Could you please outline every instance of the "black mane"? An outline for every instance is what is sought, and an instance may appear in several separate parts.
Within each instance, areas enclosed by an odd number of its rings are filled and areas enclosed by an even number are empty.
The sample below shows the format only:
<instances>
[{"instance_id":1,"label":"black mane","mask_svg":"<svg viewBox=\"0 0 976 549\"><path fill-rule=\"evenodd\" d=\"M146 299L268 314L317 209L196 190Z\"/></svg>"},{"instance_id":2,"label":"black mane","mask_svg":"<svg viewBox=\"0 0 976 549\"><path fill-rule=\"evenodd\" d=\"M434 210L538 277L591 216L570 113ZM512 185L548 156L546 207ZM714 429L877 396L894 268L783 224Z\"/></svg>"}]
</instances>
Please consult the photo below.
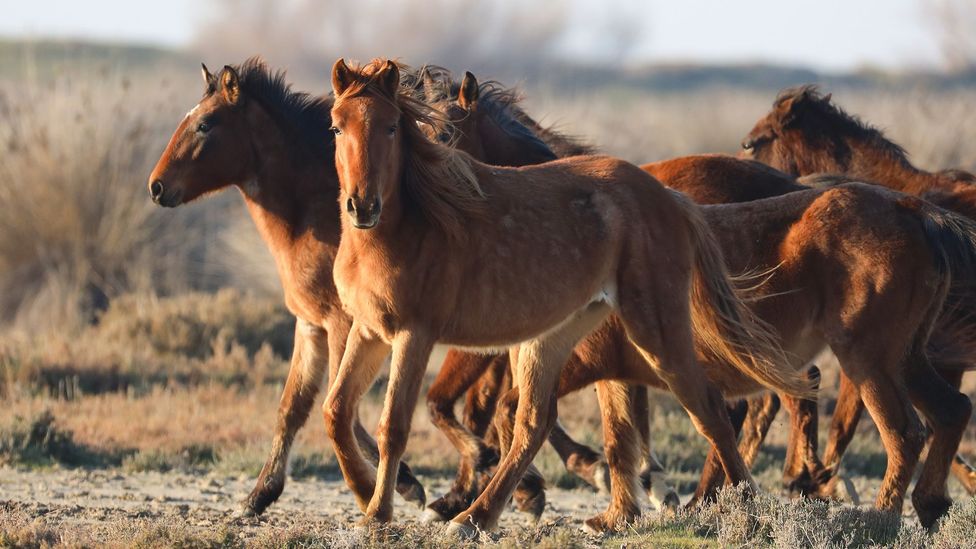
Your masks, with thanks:
<instances>
[{"instance_id":1,"label":"black mane","mask_svg":"<svg viewBox=\"0 0 976 549\"><path fill-rule=\"evenodd\" d=\"M906 150L886 137L880 130L864 121L855 115L848 113L830 101L830 96L823 96L816 85L806 85L783 90L774 101L774 108L779 109L786 102L793 103L791 109L802 113L801 109L813 114L806 120L812 122L805 127L815 128L827 136L841 136L856 139L867 143L906 165L911 166Z\"/></svg>"},{"instance_id":2,"label":"black mane","mask_svg":"<svg viewBox=\"0 0 976 549\"><path fill-rule=\"evenodd\" d=\"M238 75L240 87L247 100L255 100L268 110L279 124L284 124L302 137L304 143L319 151L334 138L331 130L331 110L333 99L328 96L313 96L304 92L291 91L291 85L286 82L284 71L271 71L261 57L251 57L240 65L233 67ZM219 74L216 79L219 88L221 79Z\"/></svg>"}]
</instances>

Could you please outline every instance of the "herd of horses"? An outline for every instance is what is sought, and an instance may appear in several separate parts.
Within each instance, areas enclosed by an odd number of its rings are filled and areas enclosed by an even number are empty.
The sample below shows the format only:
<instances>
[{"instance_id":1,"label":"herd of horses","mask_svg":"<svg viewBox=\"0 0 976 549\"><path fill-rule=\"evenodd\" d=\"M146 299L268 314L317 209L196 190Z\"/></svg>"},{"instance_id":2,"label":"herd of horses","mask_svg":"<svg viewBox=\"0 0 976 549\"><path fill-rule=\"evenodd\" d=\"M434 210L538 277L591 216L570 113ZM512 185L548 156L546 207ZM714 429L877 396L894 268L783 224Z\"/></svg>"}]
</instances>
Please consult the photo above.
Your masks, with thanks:
<instances>
[{"instance_id":1,"label":"herd of horses","mask_svg":"<svg viewBox=\"0 0 976 549\"><path fill-rule=\"evenodd\" d=\"M317 96L293 91L282 74L255 58L213 74L203 66L204 97L182 120L148 180L154 202L172 208L228 186L236 186L275 260L288 308L296 317L294 349L270 453L243 511L260 515L283 491L289 450L329 373L323 413L342 473L368 523L393 518L393 492L424 507L425 491L402 458L430 353L437 343L451 348L427 396L431 419L460 453L459 471L448 493L427 505L426 518L446 521L461 536L494 527L508 502L538 518L545 505L545 482L530 463L547 438L571 471L611 495L608 509L585 522L594 531L614 530L637 518L644 491L660 506L679 505L650 446L647 387L671 391L712 446L691 505L712 497L725 482L753 485L749 468L782 402L792 419L783 483L797 494L832 498L838 484L838 465L865 407L877 424L888 460L875 505L898 513L925 446L929 447L911 498L921 523L931 528L950 506L946 482L951 471L973 495L976 473L956 452L973 410L970 400L958 391L963 373L976 364L976 318L972 317L976 246L976 177L958 170L929 173L913 167L902 149L810 87L785 90L744 140L740 156L698 155L633 166L537 123L521 108L518 93L468 73L459 81L438 66L414 70L383 59L353 68L340 59L332 69L333 95ZM591 384L596 385L604 436L603 453L574 441L557 422L557 399ZM823 460L817 447L817 368L812 362L826 347L836 356L841 370L839 395ZM392 352L386 400L374 440L358 419L358 403ZM453 411L464 397L463 418Z\"/></svg>"}]
</instances>

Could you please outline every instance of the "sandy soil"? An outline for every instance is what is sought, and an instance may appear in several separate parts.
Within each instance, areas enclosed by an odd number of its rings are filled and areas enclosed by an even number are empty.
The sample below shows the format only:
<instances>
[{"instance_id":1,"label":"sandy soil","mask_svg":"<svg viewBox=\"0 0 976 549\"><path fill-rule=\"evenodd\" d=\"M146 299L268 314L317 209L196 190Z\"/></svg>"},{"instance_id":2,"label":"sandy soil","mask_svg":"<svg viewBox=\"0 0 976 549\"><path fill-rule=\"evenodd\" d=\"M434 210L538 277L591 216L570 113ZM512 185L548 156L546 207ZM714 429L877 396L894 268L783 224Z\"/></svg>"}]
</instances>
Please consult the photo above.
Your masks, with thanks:
<instances>
[{"instance_id":1,"label":"sandy soil","mask_svg":"<svg viewBox=\"0 0 976 549\"><path fill-rule=\"evenodd\" d=\"M100 470L25 471L0 467L0 510L22 513L60 528L90 530L98 538L97 531L121 520L182 517L188 525L197 528L215 528L232 521L247 537L255 536L268 527L283 528L320 521L352 527L362 516L343 481L289 480L281 499L259 518L242 519L236 516L239 503L252 487L254 479L246 476L230 477L176 473L128 473ZM551 488L547 492L547 508L542 520L546 522L558 521L565 526L581 526L584 519L599 512L607 503L606 496L582 489L570 491ZM407 522L420 520L421 510L398 498L396 505L397 520ZM448 479L422 478L429 496L443 494L449 486ZM503 515L501 528L516 527L527 523L525 516L510 510Z\"/></svg>"}]
</instances>

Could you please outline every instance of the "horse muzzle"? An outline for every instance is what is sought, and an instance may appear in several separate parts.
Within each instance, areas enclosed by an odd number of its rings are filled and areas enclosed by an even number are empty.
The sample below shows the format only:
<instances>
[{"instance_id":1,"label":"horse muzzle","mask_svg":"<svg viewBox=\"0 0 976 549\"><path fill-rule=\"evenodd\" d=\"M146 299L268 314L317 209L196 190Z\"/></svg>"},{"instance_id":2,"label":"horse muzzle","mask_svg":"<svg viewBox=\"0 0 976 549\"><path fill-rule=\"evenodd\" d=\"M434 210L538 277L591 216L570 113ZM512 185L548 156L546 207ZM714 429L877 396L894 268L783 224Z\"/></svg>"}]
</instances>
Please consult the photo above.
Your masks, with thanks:
<instances>
[{"instance_id":1,"label":"horse muzzle","mask_svg":"<svg viewBox=\"0 0 976 549\"><path fill-rule=\"evenodd\" d=\"M351 197L346 200L346 212L351 217L353 226L358 229L369 229L374 227L378 224L382 207L379 198L367 199L362 199Z\"/></svg>"},{"instance_id":2,"label":"horse muzzle","mask_svg":"<svg viewBox=\"0 0 976 549\"><path fill-rule=\"evenodd\" d=\"M182 203L182 190L178 189L167 189L162 180L156 179L150 183L148 190L152 201L158 205L165 207L176 207Z\"/></svg>"}]
</instances>

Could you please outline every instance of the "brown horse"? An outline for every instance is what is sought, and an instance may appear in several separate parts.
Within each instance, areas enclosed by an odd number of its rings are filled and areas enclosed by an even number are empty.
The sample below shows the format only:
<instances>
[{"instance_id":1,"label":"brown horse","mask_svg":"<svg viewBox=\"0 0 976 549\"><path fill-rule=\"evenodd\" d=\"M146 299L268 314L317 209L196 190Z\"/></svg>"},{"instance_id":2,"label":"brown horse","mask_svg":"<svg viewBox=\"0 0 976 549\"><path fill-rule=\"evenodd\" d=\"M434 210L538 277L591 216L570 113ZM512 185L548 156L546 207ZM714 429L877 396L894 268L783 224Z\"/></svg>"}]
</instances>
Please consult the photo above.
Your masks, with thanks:
<instances>
[{"instance_id":1,"label":"brown horse","mask_svg":"<svg viewBox=\"0 0 976 549\"><path fill-rule=\"evenodd\" d=\"M912 165L903 149L886 138L881 132L832 104L830 95L823 96L812 85L783 91L775 100L771 111L758 122L743 142L744 154L797 176L826 172L862 179L922 197L938 205L976 220L976 176L961 170L927 172ZM976 336L969 312L976 306L969 292L954 292L952 308L956 314L947 316L933 336L933 346L941 351L932 360L940 374L956 387L960 384L964 369L976 368ZM842 377L840 391L824 462L835 469L852 437L863 407L848 379ZM953 463L953 472L970 494L976 494L976 470L957 454Z\"/></svg>"},{"instance_id":2,"label":"brown horse","mask_svg":"<svg viewBox=\"0 0 976 549\"><path fill-rule=\"evenodd\" d=\"M452 142L482 161L497 165L527 165L547 161L552 155L540 147L539 140L568 156L592 151L592 147L540 125L520 108L521 95L492 81L479 84L473 74L466 73L461 83L445 81L445 71L439 70L439 81L423 72L425 99L449 118L453 131L432 131L432 136L445 143ZM481 490L475 478L494 463L492 451L481 438L502 386L494 381L498 375L494 368L479 379L475 379L490 363L447 358L427 397L433 422L449 437L461 455L458 475L449 493L431 503L432 518L451 517ZM681 190L701 204L743 202L805 189L790 176L754 161L744 161L721 155L700 155L644 165L644 169L669 186ZM784 396L794 424L783 483L802 491L806 486L805 479L828 475L817 457L816 403ZM678 505L676 493L667 484L662 465L650 450L646 390L636 389L632 401L637 410L633 419L641 434L644 466L640 479L657 507ZM599 453L572 440L557 424L549 438L567 468L594 486L606 490L605 463ZM734 424L746 421L740 451L748 464L753 460L780 404L775 394L767 393L753 398L746 417L731 411ZM725 477L711 454L691 505L720 486ZM533 478L523 493L517 492L517 501L539 501L537 483ZM453 416L453 404L467 390L464 426Z\"/></svg>"},{"instance_id":3,"label":"brown horse","mask_svg":"<svg viewBox=\"0 0 976 549\"><path fill-rule=\"evenodd\" d=\"M492 165L515 166L533 165L554 159L557 155L548 145L553 142L561 157L589 152L589 148L550 129L543 129L518 107L519 95L495 82L478 83L473 74L467 72L461 83L450 81L446 73L438 71L443 79L436 79L425 69L422 73L424 97L429 104L444 114L451 123L442 128L430 128L429 137L444 143L452 143L478 160ZM489 477L477 474L498 462L497 448L489 430L498 397L507 390L508 355L486 356L480 359L451 351L426 396L432 422L448 437L461 456L456 479L448 493L429 504L427 520L448 520L464 509L482 490ZM574 441L557 422L548 438L568 469L598 489L609 491L607 466L599 453ZM643 408L635 414L635 421L642 436L644 467L641 478L656 506L678 506L678 495L665 483L663 466L650 451L646 387L635 387L634 404ZM521 483L515 497L518 508L537 515L542 512L544 496L542 479L535 473ZM464 425L454 415L454 403L465 393Z\"/></svg>"},{"instance_id":4,"label":"brown horse","mask_svg":"<svg viewBox=\"0 0 976 549\"><path fill-rule=\"evenodd\" d=\"M752 481L736 449L719 387L702 375L694 347L696 341L704 354L739 371L739 390L756 390L763 383L788 392L806 393L808 383L782 364L785 357L739 299L722 266L722 257L694 206L633 165L605 157L580 157L517 169L488 166L428 140L417 125L432 122L431 110L399 87L399 70L393 62L376 61L357 71L338 60L332 74L336 100L332 110L344 232L335 264L335 279L342 303L355 319L339 371L325 403L327 421L342 471L368 519L391 520L395 469L404 448L423 371L434 343L490 349L510 348L519 395L513 430L499 429L504 456L493 479L471 507L451 522L454 530L491 527L553 424L559 373L578 340L600 325L612 311L644 360L634 381L663 379L692 417L699 431L717 447L727 474L734 481ZM390 348L394 349L389 385L378 438L380 461L376 471L362 458L352 430L356 405Z\"/></svg>"},{"instance_id":5,"label":"brown horse","mask_svg":"<svg viewBox=\"0 0 976 549\"><path fill-rule=\"evenodd\" d=\"M756 162L738 160L718 154L678 159L647 165L645 169L703 201L730 202L751 200L793 192L804 188L794 182L791 177ZM790 400L794 422L791 460L817 464L816 445L815 402ZM902 224L894 228L886 224L886 218L872 219L875 210L868 209L870 198L863 201L845 201L860 207L839 204L833 207L852 207L846 215L863 216L878 226L865 228L879 234L894 233L903 238L908 238L906 232L915 228L919 221L926 222L926 218L912 222L903 215ZM942 438L941 455L945 455L946 450L961 433L958 429L961 406L954 409L951 405L939 410L930 400L924 409L946 421L954 421L949 434ZM931 494L938 494L938 479L932 483L931 479L939 477L939 458L933 458L931 467L927 464L927 479L916 493L921 503L920 516L933 515L934 511L924 506L926 498L931 499ZM836 232L834 239L840 243L863 248L862 255L867 254L870 247L860 235L853 234L842 224L827 226L826 230ZM775 251L783 246L760 235L728 241L726 251L742 251L742 242L756 242ZM943 216L937 212L931 212L931 216L948 226L947 232L952 233L952 218ZM967 242L968 234L957 232L954 237L963 250L972 246ZM752 445L753 456L764 433L748 438L742 442ZM947 255L940 242L936 239L930 243L936 255ZM876 256L877 250L890 248L893 243L882 240L873 242L877 248L871 253ZM767 424L775 410L770 400L759 410L766 411ZM793 281L796 287L810 287L812 282L798 278ZM776 327L781 327L782 317L767 318ZM864 283L855 278L846 281L853 288ZM801 238L796 244L800 248L814 244ZM886 440L897 436L898 431L885 432ZM824 306L829 308L832 296L826 293ZM509 143L504 150L518 150L517 146ZM951 397L952 393L941 386L940 391ZM517 139L517 133L509 133L509 140ZM884 490L879 496L879 505L883 502L884 494ZM778 272L772 280L782 282ZM892 271L898 270L899 265L892 265ZM759 257L757 253L751 251L747 254ZM802 404L807 410L795 408ZM788 292L788 286L782 286L783 290ZM806 445L799 444L806 438ZM735 210L728 206L725 211ZM739 265L744 268L752 265ZM719 231L724 237L725 231ZM836 342L832 347L840 346ZM809 420L811 411L813 420ZM944 475L941 481L944 487ZM716 223L725 221L717 219ZM839 324L844 319L838 319ZM741 255L737 252L734 257ZM709 213L713 210L705 209ZM857 291L847 290L852 293Z\"/></svg>"},{"instance_id":6,"label":"brown horse","mask_svg":"<svg viewBox=\"0 0 976 549\"><path fill-rule=\"evenodd\" d=\"M155 203L172 208L231 185L238 188L253 219L273 255L284 290L287 308L297 317L291 365L282 397L271 452L252 492L243 503L243 512L258 515L277 499L284 487L288 454L296 432L305 423L328 368L330 381L335 375L352 321L342 310L332 278L333 263L339 244L338 180L333 163L322 161L322 151L332 151L331 100L290 91L282 73L271 73L261 60L254 58L237 67L226 66L216 77L203 67L204 97L181 121L149 178L149 191ZM407 500L425 504L424 490L404 464L399 471L397 489ZM360 444L374 462L378 457L374 441L356 420L356 434Z\"/></svg>"}]
</instances>

